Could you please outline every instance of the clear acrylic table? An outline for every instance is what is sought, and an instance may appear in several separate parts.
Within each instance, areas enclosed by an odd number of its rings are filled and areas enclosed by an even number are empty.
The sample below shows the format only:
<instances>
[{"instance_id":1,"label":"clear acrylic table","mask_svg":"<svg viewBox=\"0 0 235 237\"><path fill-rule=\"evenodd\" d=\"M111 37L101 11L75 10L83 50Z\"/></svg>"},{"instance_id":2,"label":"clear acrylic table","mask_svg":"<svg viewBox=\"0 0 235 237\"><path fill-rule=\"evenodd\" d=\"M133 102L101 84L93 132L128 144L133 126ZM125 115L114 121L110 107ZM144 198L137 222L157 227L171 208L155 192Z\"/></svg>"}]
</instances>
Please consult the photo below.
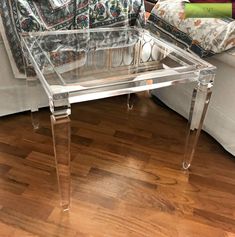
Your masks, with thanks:
<instances>
[{"instance_id":1,"label":"clear acrylic table","mask_svg":"<svg viewBox=\"0 0 235 237\"><path fill-rule=\"evenodd\" d=\"M61 198L61 205L64 210L68 210L70 205L70 147L71 139L70 124L71 104L86 101L127 94L129 101L131 93L150 90L182 83L198 82L193 92L190 111L183 163L183 168L188 169L192 161L206 112L210 99L216 68L203 60L165 41L148 31L140 28L120 28L104 28L84 30L55 31L32 33L23 33L22 38L22 45L26 60L27 83L31 96L31 109L34 127L38 128L38 122L34 113L38 110L38 103L34 100L35 80L32 71L28 69L31 64L48 97L51 114L51 122L58 182Z\"/></svg>"}]
</instances>

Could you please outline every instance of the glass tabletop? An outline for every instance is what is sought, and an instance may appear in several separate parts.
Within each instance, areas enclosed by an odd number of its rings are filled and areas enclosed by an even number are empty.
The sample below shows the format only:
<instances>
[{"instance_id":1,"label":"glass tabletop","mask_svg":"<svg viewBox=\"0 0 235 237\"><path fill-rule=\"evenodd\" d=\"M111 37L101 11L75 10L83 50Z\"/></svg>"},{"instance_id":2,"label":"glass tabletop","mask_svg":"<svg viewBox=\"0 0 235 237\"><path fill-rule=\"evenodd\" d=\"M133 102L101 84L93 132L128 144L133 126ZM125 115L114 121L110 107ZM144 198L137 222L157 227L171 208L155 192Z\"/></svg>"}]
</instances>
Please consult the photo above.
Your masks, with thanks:
<instances>
[{"instance_id":1,"label":"glass tabletop","mask_svg":"<svg viewBox=\"0 0 235 237\"><path fill-rule=\"evenodd\" d=\"M146 30L138 28L123 28L104 28L84 30L56 31L32 33L23 34L23 45L27 51L27 55L48 95L52 96L64 93L68 94L70 103L95 99L111 96L130 93L167 86L172 84L198 80L198 76L201 70L213 69L213 66L197 57L164 41Z\"/></svg>"}]
</instances>

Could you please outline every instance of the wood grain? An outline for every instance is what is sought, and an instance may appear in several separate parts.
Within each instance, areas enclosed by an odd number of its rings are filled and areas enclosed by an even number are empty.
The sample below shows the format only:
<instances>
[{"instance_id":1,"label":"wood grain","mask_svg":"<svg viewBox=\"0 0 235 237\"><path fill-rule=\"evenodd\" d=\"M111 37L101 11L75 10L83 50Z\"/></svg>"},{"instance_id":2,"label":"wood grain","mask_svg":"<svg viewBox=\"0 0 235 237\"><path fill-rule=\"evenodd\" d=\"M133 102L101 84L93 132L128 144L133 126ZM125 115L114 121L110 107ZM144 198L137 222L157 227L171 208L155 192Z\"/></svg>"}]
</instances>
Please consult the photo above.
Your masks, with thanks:
<instances>
[{"instance_id":1,"label":"wood grain","mask_svg":"<svg viewBox=\"0 0 235 237\"><path fill-rule=\"evenodd\" d=\"M186 120L169 109L140 94L135 99L135 105L133 111L127 111L125 96L111 98L103 100L86 102L72 106L72 155L72 204L70 213L62 213L59 207L59 198L53 152L49 114L48 109L40 110L41 127L36 133L32 130L29 113L22 113L1 118L0 139L0 237L142 237L177 237L235 237L235 159L206 133L202 134L191 170L187 172L181 171L181 162L186 124Z\"/></svg>"}]
</instances>

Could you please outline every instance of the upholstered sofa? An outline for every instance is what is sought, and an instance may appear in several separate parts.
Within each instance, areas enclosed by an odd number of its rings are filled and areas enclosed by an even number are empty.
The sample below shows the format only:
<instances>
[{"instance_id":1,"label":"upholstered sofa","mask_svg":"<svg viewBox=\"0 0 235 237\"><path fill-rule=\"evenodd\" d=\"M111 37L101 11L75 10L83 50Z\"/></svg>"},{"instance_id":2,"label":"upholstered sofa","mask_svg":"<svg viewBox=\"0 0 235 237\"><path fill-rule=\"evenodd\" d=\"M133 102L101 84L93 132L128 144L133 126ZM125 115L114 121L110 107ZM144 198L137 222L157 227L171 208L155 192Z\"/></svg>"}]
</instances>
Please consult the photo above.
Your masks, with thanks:
<instances>
[{"instance_id":1,"label":"upholstered sofa","mask_svg":"<svg viewBox=\"0 0 235 237\"><path fill-rule=\"evenodd\" d=\"M160 32L161 37L165 37L169 41L194 53L195 52L201 56L206 55L204 59L217 67L217 75L215 80L212 98L205 121L203 129L216 139L226 150L235 155L235 69L235 48L231 48L235 45L235 21L232 22L232 27L228 27L217 34L212 32L208 36L203 36L203 27L198 26L199 23L204 21L205 25L215 31L217 27L220 28L224 28L223 24L216 25L221 19L204 19L192 19L193 24L188 27L186 21L183 22L175 16L179 14L179 18L183 17L183 9L179 10L181 0L176 0L172 1L168 0L159 0L158 3L153 9L148 23L159 29L152 29L155 31ZM171 87L156 90L152 93L168 106L185 117L188 118L189 103L192 91L193 85L179 85L181 86ZM207 38L209 42L200 44L200 33L205 39ZM220 53L213 55L213 50L216 50ZM223 51L228 45L231 49ZM230 38L226 39L226 34L230 34ZM158 14L157 21L153 15ZM225 37L220 41L217 39L221 37ZM212 35L217 36L214 40ZM179 31L178 29L178 24L181 28ZM185 31L182 33L182 27ZM199 38L196 41L194 37ZM187 36L188 31L190 37ZM228 20L224 19L225 23Z\"/></svg>"},{"instance_id":2,"label":"upholstered sofa","mask_svg":"<svg viewBox=\"0 0 235 237\"><path fill-rule=\"evenodd\" d=\"M235 49L230 51L217 55L211 57L206 60L217 67L217 73L214 85L212 97L208 110L203 129L207 132L213 137L228 151L235 156ZM152 93L156 96L169 107L182 115L187 118L189 109L189 104L188 102L190 99L192 91L192 85L181 85L183 86L170 87L156 90Z\"/></svg>"}]
</instances>

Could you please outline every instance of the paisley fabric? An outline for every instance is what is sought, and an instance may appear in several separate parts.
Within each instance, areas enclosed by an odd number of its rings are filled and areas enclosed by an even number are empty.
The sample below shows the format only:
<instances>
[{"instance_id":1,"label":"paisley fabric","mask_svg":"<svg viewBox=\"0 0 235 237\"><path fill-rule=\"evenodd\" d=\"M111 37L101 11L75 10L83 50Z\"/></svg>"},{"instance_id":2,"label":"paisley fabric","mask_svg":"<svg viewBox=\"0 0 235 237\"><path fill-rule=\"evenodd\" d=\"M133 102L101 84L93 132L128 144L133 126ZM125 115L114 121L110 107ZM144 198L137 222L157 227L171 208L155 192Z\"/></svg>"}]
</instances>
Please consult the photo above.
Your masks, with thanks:
<instances>
[{"instance_id":1,"label":"paisley fabric","mask_svg":"<svg viewBox=\"0 0 235 237\"><path fill-rule=\"evenodd\" d=\"M17 29L19 31L23 31L27 32L34 31L40 31L51 30L64 29L81 28L88 27L89 15L89 1L87 0L71 1L73 0L65 1L60 1L60 4L56 1L40 0L41 1L33 0L12 0L12 10Z\"/></svg>"},{"instance_id":2,"label":"paisley fabric","mask_svg":"<svg viewBox=\"0 0 235 237\"><path fill-rule=\"evenodd\" d=\"M152 31L162 32L170 38L175 40L200 56L200 57L204 57L211 56L217 53L220 53L229 49L235 47L235 20L230 18L226 19L210 18L185 18L184 9L184 2L189 2L185 0L159 0L158 2L152 10L151 14L148 20L148 24Z\"/></svg>"},{"instance_id":3,"label":"paisley fabric","mask_svg":"<svg viewBox=\"0 0 235 237\"><path fill-rule=\"evenodd\" d=\"M118 26L131 25L142 24L144 21L144 12L145 14L143 0L113 0L109 1L105 0L93 0L93 2L90 6L89 12L90 22L90 27L95 27L114 26L114 25ZM138 18L139 22L137 20Z\"/></svg>"},{"instance_id":4,"label":"paisley fabric","mask_svg":"<svg viewBox=\"0 0 235 237\"><path fill-rule=\"evenodd\" d=\"M144 7L143 0L0 0L0 7L2 14L2 18L3 28L0 23L1 33L6 36L3 37L12 66L14 72L16 77L24 77L24 59L21 47L20 33L25 32L31 32L57 30L64 30L90 28L99 27L122 26L139 25L144 24Z\"/></svg>"}]
</instances>

